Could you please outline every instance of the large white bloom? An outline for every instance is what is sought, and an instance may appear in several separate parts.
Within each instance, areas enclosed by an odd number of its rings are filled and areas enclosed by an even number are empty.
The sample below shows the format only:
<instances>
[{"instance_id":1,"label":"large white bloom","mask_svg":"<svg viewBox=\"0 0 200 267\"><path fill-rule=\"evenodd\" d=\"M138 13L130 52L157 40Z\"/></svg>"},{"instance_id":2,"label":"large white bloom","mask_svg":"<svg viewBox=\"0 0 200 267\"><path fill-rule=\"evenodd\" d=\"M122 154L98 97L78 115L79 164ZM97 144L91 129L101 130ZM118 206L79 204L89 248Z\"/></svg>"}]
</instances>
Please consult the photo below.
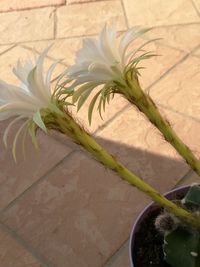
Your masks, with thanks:
<instances>
[{"instance_id":1,"label":"large white bloom","mask_svg":"<svg viewBox=\"0 0 200 267\"><path fill-rule=\"evenodd\" d=\"M13 70L14 74L18 77L21 82L20 86L12 85L0 80L0 121L7 120L5 119L14 118L7 127L4 133L3 141L7 146L7 138L9 131L14 124L21 119L25 119L23 123L18 130L15 136L13 143L13 154L16 159L15 154L16 144L18 137L22 130L28 130L34 140L34 131L38 126L46 132L46 127L42 119L41 112L42 110L47 108L51 105L52 101L51 86L51 79L52 73L57 62L51 65L47 72L46 77L44 75L43 65L45 57L47 53L49 48L48 47L39 57L34 65L31 61L27 61L23 65L19 60L17 66Z\"/></svg>"},{"instance_id":2,"label":"large white bloom","mask_svg":"<svg viewBox=\"0 0 200 267\"><path fill-rule=\"evenodd\" d=\"M95 81L104 82L112 80L116 80L119 78L119 74L123 74L125 68L130 59L130 55L127 50L132 41L145 32L147 30L141 30L131 29L126 32L120 37L118 39L116 30L114 26L111 27L105 26L100 34L98 39L87 38L83 40L83 47L77 52L76 57L75 63L70 69L69 67L68 73L71 78L77 79L76 85L80 84L84 82Z\"/></svg>"},{"instance_id":3,"label":"large white bloom","mask_svg":"<svg viewBox=\"0 0 200 267\"><path fill-rule=\"evenodd\" d=\"M129 46L134 40L147 31L146 29L142 30L136 27L129 30L120 36L118 37L114 26L109 27L105 26L100 34L98 39L86 38L83 42L83 47L77 52L76 57L75 64L68 69L68 77L74 80L70 88L75 88L79 85L79 89L74 94L73 98L74 102L78 101L78 109L81 107L93 89L99 85L104 85L103 89L97 93L89 108L89 119L91 122L91 114L98 96L100 96L99 110L103 104L105 107L105 99L112 93L116 92L116 85L123 86L122 87L126 85L126 75L129 70L133 71L138 75L138 68L136 68L139 61L153 56L152 52L144 52L143 47L152 40L146 42L139 47L136 48L129 51Z\"/></svg>"}]
</instances>

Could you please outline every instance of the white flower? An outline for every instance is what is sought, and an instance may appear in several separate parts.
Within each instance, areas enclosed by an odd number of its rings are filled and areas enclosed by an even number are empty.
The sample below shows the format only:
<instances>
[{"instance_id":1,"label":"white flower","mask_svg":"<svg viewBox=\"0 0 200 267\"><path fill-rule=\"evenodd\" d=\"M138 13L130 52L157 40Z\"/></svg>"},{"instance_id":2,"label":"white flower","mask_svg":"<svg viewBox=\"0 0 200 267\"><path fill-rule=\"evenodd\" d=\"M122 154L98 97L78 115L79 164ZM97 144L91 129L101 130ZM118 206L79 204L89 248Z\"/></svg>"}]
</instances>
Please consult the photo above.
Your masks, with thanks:
<instances>
[{"instance_id":1,"label":"white flower","mask_svg":"<svg viewBox=\"0 0 200 267\"><path fill-rule=\"evenodd\" d=\"M145 52L142 49L146 44L152 41L148 41L133 51L129 52L128 49L131 43L138 37L146 32L148 30L141 30L137 28L132 28L119 37L117 37L117 33L114 26L110 27L105 26L100 34L99 39L94 39L88 38L83 41L83 47L77 52L76 57L75 64L68 69L68 77L74 80L70 88L74 88L81 85L81 87L74 93L73 100L75 103L78 99L78 109L81 107L94 88L99 85L104 85L103 89L97 93L89 109L89 121L91 121L91 114L98 96L101 98L99 105L99 109L101 109L101 105L105 106L105 99L112 93L117 92L116 85L122 85L122 87L126 86L126 75L129 70L134 70L137 75L139 70L136 67L137 63L142 60L154 55L149 52L137 55L138 52Z\"/></svg>"},{"instance_id":2,"label":"white flower","mask_svg":"<svg viewBox=\"0 0 200 267\"><path fill-rule=\"evenodd\" d=\"M46 108L50 106L52 102L51 85L51 76L55 66L56 66L57 62L51 65L47 72L46 77L44 76L43 63L46 55L49 49L48 47L39 57L34 65L31 61L27 61L23 66L19 60L16 68L13 69L14 74L18 77L21 82L20 86L12 85L0 80L0 121L7 120L5 119L14 118L7 127L4 133L3 140L6 146L7 144L7 139L9 131L14 124L18 121L22 119L26 119L20 127L17 132L14 139L13 144L13 155L16 160L15 152L16 148L16 143L19 135L24 128L27 130L28 128L34 142L34 132L37 126L46 132L46 127L42 119L41 115L41 111Z\"/></svg>"}]
</instances>

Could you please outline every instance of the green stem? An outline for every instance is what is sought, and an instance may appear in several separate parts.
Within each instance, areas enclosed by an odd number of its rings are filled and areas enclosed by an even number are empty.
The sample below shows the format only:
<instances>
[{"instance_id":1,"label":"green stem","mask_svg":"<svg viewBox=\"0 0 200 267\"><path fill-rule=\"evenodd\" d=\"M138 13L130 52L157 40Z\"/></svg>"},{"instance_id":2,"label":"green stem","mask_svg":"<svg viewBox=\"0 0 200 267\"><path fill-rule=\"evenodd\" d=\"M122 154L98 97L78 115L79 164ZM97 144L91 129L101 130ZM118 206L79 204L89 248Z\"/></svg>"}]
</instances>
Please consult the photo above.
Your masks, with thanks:
<instances>
[{"instance_id":1,"label":"green stem","mask_svg":"<svg viewBox=\"0 0 200 267\"><path fill-rule=\"evenodd\" d=\"M133 83L129 82L128 83L127 90L123 90L123 94L124 93L126 98L128 99L130 103L134 104L141 112L145 114L152 124L159 129L159 130L163 135L166 141L168 141L185 160L190 167L199 175L200 175L200 162L189 148L189 147L185 145L172 128L169 123L160 113L158 109L153 101L150 96L143 92L139 84L134 81Z\"/></svg>"},{"instance_id":2,"label":"green stem","mask_svg":"<svg viewBox=\"0 0 200 267\"><path fill-rule=\"evenodd\" d=\"M50 118L54 119L49 123L48 127L59 131L69 137L73 139L73 141L79 144L85 148L89 152L99 161L105 166L112 170L116 172L120 177L136 187L150 197L156 202L181 219L199 229L200 229L200 221L198 217L179 207L161 195L161 194L140 178L131 172L123 165L119 162L111 155L96 142L91 136L78 125L70 115L66 113L62 115L57 113L52 113Z\"/></svg>"}]
</instances>

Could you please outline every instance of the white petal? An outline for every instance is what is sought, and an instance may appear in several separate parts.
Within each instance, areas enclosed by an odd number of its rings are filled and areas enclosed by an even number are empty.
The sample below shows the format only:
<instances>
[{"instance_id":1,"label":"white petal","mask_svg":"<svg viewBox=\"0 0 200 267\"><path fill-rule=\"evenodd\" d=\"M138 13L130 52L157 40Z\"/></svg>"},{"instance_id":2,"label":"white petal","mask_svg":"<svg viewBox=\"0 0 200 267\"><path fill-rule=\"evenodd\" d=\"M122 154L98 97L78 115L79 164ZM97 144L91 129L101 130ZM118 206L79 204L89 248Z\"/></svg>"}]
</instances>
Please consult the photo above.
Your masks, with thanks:
<instances>
[{"instance_id":1,"label":"white petal","mask_svg":"<svg viewBox=\"0 0 200 267\"><path fill-rule=\"evenodd\" d=\"M120 42L119 49L123 64L124 62L125 64L124 60L125 54L129 45L136 39L141 35L148 30L140 30L136 27L137 28L133 28L124 33L124 34Z\"/></svg>"},{"instance_id":2,"label":"white petal","mask_svg":"<svg viewBox=\"0 0 200 267\"><path fill-rule=\"evenodd\" d=\"M46 77L46 86L45 86L47 94L48 94L50 99L51 95L51 77L54 70L56 66L60 60L57 60L56 62L52 64L48 70Z\"/></svg>"},{"instance_id":3,"label":"white petal","mask_svg":"<svg viewBox=\"0 0 200 267\"><path fill-rule=\"evenodd\" d=\"M6 147L7 147L7 140L9 132L11 128L15 123L25 117L21 116L18 116L20 117L17 117L10 122L6 128L3 135L3 142Z\"/></svg>"},{"instance_id":4,"label":"white petal","mask_svg":"<svg viewBox=\"0 0 200 267\"><path fill-rule=\"evenodd\" d=\"M23 67L20 61L18 61L17 64L17 66L13 68L13 71L16 76L26 85L28 85L28 82L27 81L28 75L33 68L34 67L32 62L31 61L27 61L24 65Z\"/></svg>"},{"instance_id":5,"label":"white petal","mask_svg":"<svg viewBox=\"0 0 200 267\"><path fill-rule=\"evenodd\" d=\"M19 128L15 136L13 143L12 152L15 162L16 162L16 148L17 142L19 135L20 134L22 130L25 126L27 123L27 121L25 121Z\"/></svg>"},{"instance_id":6,"label":"white petal","mask_svg":"<svg viewBox=\"0 0 200 267\"><path fill-rule=\"evenodd\" d=\"M89 69L90 74L96 75L97 76L99 80L106 80L104 81L113 80L111 79L115 78L113 72L109 69L107 65L98 63L94 63L90 65L88 71Z\"/></svg>"},{"instance_id":7,"label":"white petal","mask_svg":"<svg viewBox=\"0 0 200 267\"><path fill-rule=\"evenodd\" d=\"M12 117L12 112L15 115L24 115L30 117L33 113L37 111L37 107L36 107L33 105L28 104L25 102L10 102L0 107L0 114L1 116L1 112L10 112L10 113Z\"/></svg>"}]
</instances>

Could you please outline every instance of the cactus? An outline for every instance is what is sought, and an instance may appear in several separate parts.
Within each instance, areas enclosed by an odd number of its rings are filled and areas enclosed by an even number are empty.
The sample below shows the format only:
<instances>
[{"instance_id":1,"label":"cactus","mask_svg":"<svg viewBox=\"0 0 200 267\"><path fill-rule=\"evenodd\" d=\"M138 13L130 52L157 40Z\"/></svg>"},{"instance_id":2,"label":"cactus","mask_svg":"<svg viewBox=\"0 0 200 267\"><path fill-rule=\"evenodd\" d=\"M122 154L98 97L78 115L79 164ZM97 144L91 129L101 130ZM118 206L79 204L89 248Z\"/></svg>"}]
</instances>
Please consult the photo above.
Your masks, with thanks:
<instances>
[{"instance_id":1,"label":"cactus","mask_svg":"<svg viewBox=\"0 0 200 267\"><path fill-rule=\"evenodd\" d=\"M82 146L100 162L105 166L114 171L123 179L135 187L165 208L167 211L173 214L183 221L200 230L200 222L199 217L184 209L178 206L174 203L163 196L161 194L142 179L130 171L114 157L110 154L93 139L85 130L80 127L68 112L53 112L44 118L47 128L56 130L64 134L72 139L76 143Z\"/></svg>"},{"instance_id":2,"label":"cactus","mask_svg":"<svg viewBox=\"0 0 200 267\"><path fill-rule=\"evenodd\" d=\"M181 224L174 230L165 232L163 249L165 261L169 264L174 267L200 267L200 231L186 224ZM198 214L200 207L200 187L196 185L193 185L188 192L182 201L185 207L194 212ZM163 219L160 217L157 221L156 227L158 228L158 222Z\"/></svg>"},{"instance_id":3,"label":"cactus","mask_svg":"<svg viewBox=\"0 0 200 267\"><path fill-rule=\"evenodd\" d=\"M139 111L146 115L148 119L162 134L165 140L171 144L179 154L194 171L200 176L200 161L194 154L187 145L183 142L172 128L169 122L161 114L155 103L149 95L143 91L140 85L137 75L131 75L126 78L127 83L127 87L121 92L129 102L137 107Z\"/></svg>"}]
</instances>

